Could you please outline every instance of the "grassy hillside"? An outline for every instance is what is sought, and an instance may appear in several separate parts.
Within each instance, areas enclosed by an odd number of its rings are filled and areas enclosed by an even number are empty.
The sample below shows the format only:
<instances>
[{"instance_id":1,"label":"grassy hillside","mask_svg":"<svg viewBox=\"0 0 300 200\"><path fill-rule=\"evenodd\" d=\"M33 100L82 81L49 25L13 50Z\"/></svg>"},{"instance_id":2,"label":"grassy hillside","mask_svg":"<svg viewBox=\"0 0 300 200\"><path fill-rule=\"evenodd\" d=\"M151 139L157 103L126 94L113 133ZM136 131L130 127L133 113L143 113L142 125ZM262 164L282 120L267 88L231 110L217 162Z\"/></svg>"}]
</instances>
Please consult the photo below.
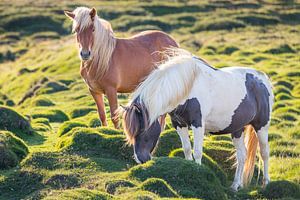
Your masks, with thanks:
<instances>
[{"instance_id":1,"label":"grassy hillside","mask_svg":"<svg viewBox=\"0 0 300 200\"><path fill-rule=\"evenodd\" d=\"M0 199L152 199L167 198L237 199L280 198L300 199L300 190L300 25L300 2L295 0L237 1L197 0L157 1L84 1L4 0L0 2ZM142 165L138 165L132 160L132 148L125 145L123 131L113 129L110 121L108 127L102 127L97 115L95 104L79 74L79 61L75 40L71 34L71 23L63 14L64 9L74 10L77 6L95 6L100 16L110 21L117 37L126 37L143 30L152 29L162 30L169 33L185 48L219 68L230 66L248 66L264 71L271 77L274 86L275 102L269 140L271 149L270 175L273 182L264 190L256 184L261 182L261 172L258 179L259 167L255 172L255 179L250 187L235 193L228 190L235 171L231 166L235 161L228 159L234 152L230 136L209 136L205 138L203 165L199 166L193 162L184 161L179 138L168 120L167 129L161 136L155 159ZM119 103L126 103L128 95L119 95Z\"/></svg>"}]
</instances>

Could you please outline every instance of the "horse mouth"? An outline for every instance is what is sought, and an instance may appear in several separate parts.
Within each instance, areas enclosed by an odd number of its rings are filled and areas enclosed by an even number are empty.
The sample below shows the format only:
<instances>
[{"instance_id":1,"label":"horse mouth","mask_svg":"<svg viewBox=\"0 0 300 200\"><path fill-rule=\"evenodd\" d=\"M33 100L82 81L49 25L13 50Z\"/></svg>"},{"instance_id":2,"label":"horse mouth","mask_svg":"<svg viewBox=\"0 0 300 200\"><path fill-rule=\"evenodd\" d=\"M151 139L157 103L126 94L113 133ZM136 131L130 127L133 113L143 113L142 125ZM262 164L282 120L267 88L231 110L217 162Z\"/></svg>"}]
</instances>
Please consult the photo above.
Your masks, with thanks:
<instances>
[{"instance_id":1,"label":"horse mouth","mask_svg":"<svg viewBox=\"0 0 300 200\"><path fill-rule=\"evenodd\" d=\"M89 57L81 57L82 60L85 61L89 60L91 58Z\"/></svg>"}]
</instances>

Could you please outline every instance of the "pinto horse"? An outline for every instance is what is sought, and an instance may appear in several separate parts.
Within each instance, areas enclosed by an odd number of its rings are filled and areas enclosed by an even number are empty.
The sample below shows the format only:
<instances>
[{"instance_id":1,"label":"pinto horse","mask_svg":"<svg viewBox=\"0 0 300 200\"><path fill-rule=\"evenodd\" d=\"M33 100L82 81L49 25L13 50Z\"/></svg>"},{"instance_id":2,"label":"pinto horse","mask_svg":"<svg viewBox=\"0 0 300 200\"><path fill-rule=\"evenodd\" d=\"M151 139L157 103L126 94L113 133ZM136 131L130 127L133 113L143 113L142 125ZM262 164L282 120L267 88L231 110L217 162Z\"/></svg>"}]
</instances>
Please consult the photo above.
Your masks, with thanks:
<instances>
[{"instance_id":1,"label":"pinto horse","mask_svg":"<svg viewBox=\"0 0 300 200\"><path fill-rule=\"evenodd\" d=\"M176 128L181 140L186 160L191 160L194 158L197 163L201 164L204 133L219 134L231 133L233 142L236 149L237 166L234 180L231 187L235 190L248 184L253 175L257 145L260 144L260 151L264 166L264 179L263 183L266 184L270 181L268 173L269 148L268 141L268 130L270 123L271 110L273 102L273 96L271 84L267 76L263 73L250 68L234 67L229 67L221 69L216 69L209 65L204 61L183 50L175 50L178 54L171 58L151 73L133 94L132 99L128 106L124 107L123 114L123 124L128 141L134 148L134 154L135 160L139 163L143 163L151 159L151 154L158 141L161 130L158 120L158 117L167 113L171 116L172 125ZM193 157L189 137L188 128L192 129L194 137Z\"/></svg>"},{"instance_id":2,"label":"pinto horse","mask_svg":"<svg viewBox=\"0 0 300 200\"><path fill-rule=\"evenodd\" d=\"M117 92L124 93L132 92L143 79L146 76L155 68L155 63L162 61L164 58L159 52L166 50L166 48L178 46L172 37L161 31L148 31L142 32L129 38L116 38L111 27L110 23L105 20L98 17L95 7L91 9L84 7L78 7L73 12L65 11L65 15L69 17L73 22L73 32L75 32L79 48L81 63L80 71L81 75L88 86L91 94L96 102L100 119L105 127L107 124L105 113L105 108L102 94L106 94L109 102L111 117L115 127L118 128L118 119L115 114L118 107L117 96Z\"/></svg>"}]
</instances>

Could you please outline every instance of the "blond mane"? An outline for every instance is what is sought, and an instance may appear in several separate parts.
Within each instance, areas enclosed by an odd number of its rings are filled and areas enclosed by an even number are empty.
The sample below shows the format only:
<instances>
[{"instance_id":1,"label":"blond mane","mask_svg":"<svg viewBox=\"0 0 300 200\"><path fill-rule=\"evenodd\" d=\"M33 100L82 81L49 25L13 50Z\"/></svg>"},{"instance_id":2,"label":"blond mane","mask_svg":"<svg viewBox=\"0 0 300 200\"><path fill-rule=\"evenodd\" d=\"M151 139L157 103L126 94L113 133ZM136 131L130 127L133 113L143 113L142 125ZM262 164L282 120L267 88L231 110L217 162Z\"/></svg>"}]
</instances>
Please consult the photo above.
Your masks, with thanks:
<instances>
[{"instance_id":1,"label":"blond mane","mask_svg":"<svg viewBox=\"0 0 300 200\"><path fill-rule=\"evenodd\" d=\"M133 94L132 97L133 100L139 98L140 100L145 106L148 113L149 124L152 124L159 116L171 111L177 107L181 102L187 98L200 71L200 68L195 60L192 54L184 50L180 49L173 48L168 50L165 55L167 57L167 61L158 66L156 70L152 71L150 75L140 85Z\"/></svg>"},{"instance_id":2,"label":"blond mane","mask_svg":"<svg viewBox=\"0 0 300 200\"><path fill-rule=\"evenodd\" d=\"M91 18L90 13L91 9L84 7L78 7L72 12L76 15L73 21L73 31L77 29L77 32L80 32L89 26L93 23L95 28L94 35L94 43L92 49L92 57L91 62L88 62L83 66L88 68L88 72L95 80L96 79L100 79L107 71L109 67L109 63L114 50L116 45L116 39L113 32L112 28L109 22L105 20L100 18L96 15L93 21ZM94 72L96 74L90 74L90 73Z\"/></svg>"}]
</instances>

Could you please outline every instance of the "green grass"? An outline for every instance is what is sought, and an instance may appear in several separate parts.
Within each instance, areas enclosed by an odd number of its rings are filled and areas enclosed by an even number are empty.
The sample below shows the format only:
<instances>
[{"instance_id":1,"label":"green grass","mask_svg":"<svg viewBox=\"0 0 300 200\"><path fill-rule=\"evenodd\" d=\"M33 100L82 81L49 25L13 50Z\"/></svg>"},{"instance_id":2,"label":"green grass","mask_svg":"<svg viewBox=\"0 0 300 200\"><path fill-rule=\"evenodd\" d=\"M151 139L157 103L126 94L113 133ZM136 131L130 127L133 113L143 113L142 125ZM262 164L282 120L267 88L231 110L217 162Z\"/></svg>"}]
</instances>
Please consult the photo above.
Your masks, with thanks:
<instances>
[{"instance_id":1,"label":"green grass","mask_svg":"<svg viewBox=\"0 0 300 200\"><path fill-rule=\"evenodd\" d=\"M298 1L269 0L265 1L213 1L209 0L183 1L85 1L81 0L73 1L12 1L4 0L0 5L0 136L0 163L6 163L5 169L0 169L0 199L138 199L181 198L190 197L208 199L250 199L279 198L298 199L300 162L300 68L299 64L300 50L300 5ZM265 189L253 184L237 193L230 192L229 185L233 180L235 159L229 159L234 152L230 136L207 136L204 143L203 166L198 166L193 162L185 161L179 137L173 129L169 118L167 118L166 131L162 134L154 155L154 160L142 165L137 165L133 159L133 149L126 144L123 131L112 129L107 98L105 103L109 127L101 127L95 103L79 73L79 62L77 46L71 33L71 21L62 13L64 9L72 10L78 6L96 7L100 16L110 21L117 37L128 37L137 32L149 29L156 29L165 31L172 35L181 46L219 68L229 66L243 66L252 67L265 72L270 76L274 87L275 99L269 136L270 146L270 175L273 182ZM127 104L129 94L118 94L120 104ZM254 180L258 179L256 170Z\"/></svg>"}]
</instances>

